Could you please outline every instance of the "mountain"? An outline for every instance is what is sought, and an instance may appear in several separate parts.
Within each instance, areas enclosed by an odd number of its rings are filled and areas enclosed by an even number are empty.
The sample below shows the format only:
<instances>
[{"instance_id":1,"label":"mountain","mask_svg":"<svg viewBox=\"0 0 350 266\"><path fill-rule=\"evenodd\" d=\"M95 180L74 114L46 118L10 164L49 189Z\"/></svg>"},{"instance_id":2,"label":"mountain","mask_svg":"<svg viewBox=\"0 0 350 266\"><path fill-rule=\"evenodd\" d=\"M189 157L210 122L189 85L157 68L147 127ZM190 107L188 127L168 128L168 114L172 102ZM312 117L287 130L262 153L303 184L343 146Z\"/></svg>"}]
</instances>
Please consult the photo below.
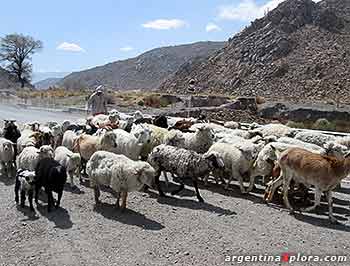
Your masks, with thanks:
<instances>
[{"instance_id":1,"label":"mountain","mask_svg":"<svg viewBox=\"0 0 350 266\"><path fill-rule=\"evenodd\" d=\"M191 44L158 48L146 52L137 57L125 60L118 61L94 68L79 72L75 72L65 77L59 84L68 89L93 88L101 84L111 88L124 90L137 89L155 89L167 78L178 70L181 65L198 57L200 58L207 57L212 53L224 46L225 42L199 42Z\"/></svg>"},{"instance_id":2,"label":"mountain","mask_svg":"<svg viewBox=\"0 0 350 266\"><path fill-rule=\"evenodd\" d=\"M37 89L41 90L45 90L49 88L50 87L52 87L59 83L62 79L63 78L49 78L42 80L35 83L34 82L34 87Z\"/></svg>"},{"instance_id":3,"label":"mountain","mask_svg":"<svg viewBox=\"0 0 350 266\"><path fill-rule=\"evenodd\" d=\"M165 92L186 93L190 83L196 92L222 93L239 96L263 96L270 99L296 101L334 101L339 99L344 102L350 102L350 38L350 0L326 0L316 3L310 0L288 0L283 2L260 19L255 20L247 27L230 39L225 47L217 51L206 59L196 60L183 66L171 77L163 83L158 89Z\"/></svg>"},{"instance_id":4,"label":"mountain","mask_svg":"<svg viewBox=\"0 0 350 266\"><path fill-rule=\"evenodd\" d=\"M34 84L40 81L47 80L45 79L58 78L62 78L70 74L70 72L34 72L32 78L32 83Z\"/></svg>"}]
</instances>

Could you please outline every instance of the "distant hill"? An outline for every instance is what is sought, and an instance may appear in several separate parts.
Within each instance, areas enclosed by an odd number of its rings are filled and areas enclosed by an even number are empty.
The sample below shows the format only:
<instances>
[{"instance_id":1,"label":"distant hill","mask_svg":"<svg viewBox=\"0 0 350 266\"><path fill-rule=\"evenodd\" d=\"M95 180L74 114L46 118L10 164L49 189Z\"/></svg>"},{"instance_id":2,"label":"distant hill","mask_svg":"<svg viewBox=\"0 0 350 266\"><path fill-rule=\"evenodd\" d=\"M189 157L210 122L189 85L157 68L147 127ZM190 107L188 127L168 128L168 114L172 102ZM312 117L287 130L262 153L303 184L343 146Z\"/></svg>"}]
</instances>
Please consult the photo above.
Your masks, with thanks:
<instances>
[{"instance_id":1,"label":"distant hill","mask_svg":"<svg viewBox=\"0 0 350 266\"><path fill-rule=\"evenodd\" d=\"M42 80L35 83L34 82L34 87L37 89L41 90L45 90L49 88L50 87L52 87L59 83L62 79L63 78L49 78Z\"/></svg>"},{"instance_id":2,"label":"distant hill","mask_svg":"<svg viewBox=\"0 0 350 266\"><path fill-rule=\"evenodd\" d=\"M350 0L324 0L316 3L311 0L288 0L283 2L260 19L253 21L251 25L229 39L227 46L215 52L207 59L193 61L180 68L177 72L159 87L160 91L186 93L190 82L197 92L204 92L221 93L239 96L262 96L272 99L298 101L333 101L338 99L349 104L350 102Z\"/></svg>"},{"instance_id":3,"label":"distant hill","mask_svg":"<svg viewBox=\"0 0 350 266\"><path fill-rule=\"evenodd\" d=\"M59 85L69 89L92 88L102 84L115 89L125 90L138 89L155 89L165 80L179 69L181 65L187 63L196 58L206 58L214 52L224 47L225 42L197 42L197 43L159 48L154 49L144 53L137 57L125 60L113 62L108 64L83 71L72 73L59 82Z\"/></svg>"},{"instance_id":4,"label":"distant hill","mask_svg":"<svg viewBox=\"0 0 350 266\"><path fill-rule=\"evenodd\" d=\"M63 78L71 73L69 72L34 72L32 76L32 83L34 84L40 81L47 80L45 79L58 78Z\"/></svg>"}]
</instances>

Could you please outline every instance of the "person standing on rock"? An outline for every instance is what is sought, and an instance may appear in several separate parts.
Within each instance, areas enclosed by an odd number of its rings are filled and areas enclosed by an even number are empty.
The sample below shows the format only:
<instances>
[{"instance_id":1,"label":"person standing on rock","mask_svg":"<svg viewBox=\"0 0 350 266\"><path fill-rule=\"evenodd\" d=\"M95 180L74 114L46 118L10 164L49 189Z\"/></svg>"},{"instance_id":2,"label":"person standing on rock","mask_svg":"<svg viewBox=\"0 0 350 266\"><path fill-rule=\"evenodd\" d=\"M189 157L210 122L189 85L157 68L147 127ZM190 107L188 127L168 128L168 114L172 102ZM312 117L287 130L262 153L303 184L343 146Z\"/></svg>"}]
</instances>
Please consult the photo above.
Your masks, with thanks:
<instances>
[{"instance_id":1,"label":"person standing on rock","mask_svg":"<svg viewBox=\"0 0 350 266\"><path fill-rule=\"evenodd\" d=\"M93 116L100 114L107 114L107 100L104 93L103 89L103 85L101 85L96 88L94 93L88 98L86 109L88 113L90 110Z\"/></svg>"}]
</instances>

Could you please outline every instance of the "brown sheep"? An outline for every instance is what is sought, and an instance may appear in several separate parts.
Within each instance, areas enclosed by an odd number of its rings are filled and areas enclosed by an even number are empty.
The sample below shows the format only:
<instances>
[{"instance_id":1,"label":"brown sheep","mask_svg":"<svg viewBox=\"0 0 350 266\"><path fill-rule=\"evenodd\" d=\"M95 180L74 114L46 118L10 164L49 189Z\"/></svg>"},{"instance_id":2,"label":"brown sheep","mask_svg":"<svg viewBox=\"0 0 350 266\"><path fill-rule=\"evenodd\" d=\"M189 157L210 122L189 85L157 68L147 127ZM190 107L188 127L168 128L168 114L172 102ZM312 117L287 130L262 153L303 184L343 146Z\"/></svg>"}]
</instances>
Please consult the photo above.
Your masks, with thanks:
<instances>
[{"instance_id":1,"label":"brown sheep","mask_svg":"<svg viewBox=\"0 0 350 266\"><path fill-rule=\"evenodd\" d=\"M332 223L336 223L337 221L333 215L332 200L332 190L340 183L342 179L346 178L350 171L350 153L346 155L344 159L338 159L334 157L324 156L299 148L290 148L283 152L278 157L278 163L281 169L281 176L273 182L276 184L282 180L283 184L283 197L285 205L293 212L293 209L288 199L288 192L291 181L293 180L297 183L303 184L306 186L315 186L315 201L313 206L301 209L301 211L305 211L307 212L315 209L320 203L322 192L325 192L328 201L329 211L329 218Z\"/></svg>"}]
</instances>

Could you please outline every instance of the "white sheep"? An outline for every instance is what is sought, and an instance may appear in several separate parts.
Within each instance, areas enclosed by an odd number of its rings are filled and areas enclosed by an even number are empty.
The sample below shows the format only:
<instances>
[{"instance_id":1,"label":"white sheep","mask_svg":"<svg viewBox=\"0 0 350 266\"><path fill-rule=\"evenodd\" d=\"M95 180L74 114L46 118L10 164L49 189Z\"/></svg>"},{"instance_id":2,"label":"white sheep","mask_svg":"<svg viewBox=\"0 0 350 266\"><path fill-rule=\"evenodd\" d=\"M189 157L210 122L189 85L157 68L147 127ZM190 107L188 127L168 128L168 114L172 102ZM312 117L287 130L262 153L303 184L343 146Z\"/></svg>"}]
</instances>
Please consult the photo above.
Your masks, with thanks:
<instances>
[{"instance_id":1,"label":"white sheep","mask_svg":"<svg viewBox=\"0 0 350 266\"><path fill-rule=\"evenodd\" d=\"M210 127L204 125L204 126L198 128L195 133L184 133L185 143L184 148L195 151L198 153L206 153L213 144L214 143L215 135L213 131Z\"/></svg>"},{"instance_id":2,"label":"white sheep","mask_svg":"<svg viewBox=\"0 0 350 266\"><path fill-rule=\"evenodd\" d=\"M61 146L55 149L54 155L54 159L67 169L67 177L70 178L70 183L71 187L75 187L74 180L74 174L76 173L80 180L81 180L80 172L81 162L81 158L79 153L74 153L65 147Z\"/></svg>"},{"instance_id":3,"label":"white sheep","mask_svg":"<svg viewBox=\"0 0 350 266\"><path fill-rule=\"evenodd\" d=\"M4 172L5 176L6 174L7 176L14 167L14 160L15 154L13 145L15 145L12 142L4 138L0 138L0 159L1 167Z\"/></svg>"},{"instance_id":4,"label":"white sheep","mask_svg":"<svg viewBox=\"0 0 350 266\"><path fill-rule=\"evenodd\" d=\"M305 142L317 145L322 147L328 142L332 141L336 141L337 138L334 136L311 131L302 131L298 133L297 133L294 138Z\"/></svg>"},{"instance_id":5,"label":"white sheep","mask_svg":"<svg viewBox=\"0 0 350 266\"><path fill-rule=\"evenodd\" d=\"M146 185L152 187L154 186L155 171L151 165L146 162L132 160L123 155L119 155L105 151L97 151L87 163L87 173L90 178L90 186L94 188L95 199L95 203L99 204L99 199L100 193L99 186L102 185L112 188L117 194L117 201L116 206L119 207L119 203L120 195L122 198L122 209L126 209L126 203L128 192L137 191L141 190Z\"/></svg>"},{"instance_id":6,"label":"white sheep","mask_svg":"<svg viewBox=\"0 0 350 266\"><path fill-rule=\"evenodd\" d=\"M258 133L262 134L263 137L267 136L286 137L291 137L295 135L296 134L296 130L285 125L281 124L268 124L259 127L250 131L253 133Z\"/></svg>"},{"instance_id":7,"label":"white sheep","mask_svg":"<svg viewBox=\"0 0 350 266\"><path fill-rule=\"evenodd\" d=\"M120 129L113 130L116 136L115 143L117 144L110 151L118 154L122 154L133 160L138 160L140 156L143 146L150 141L150 131L146 128L142 128L141 126L136 128L130 133Z\"/></svg>"},{"instance_id":8,"label":"white sheep","mask_svg":"<svg viewBox=\"0 0 350 266\"><path fill-rule=\"evenodd\" d=\"M181 184L180 188L171 194L175 194L181 191L184 187L184 180L191 177L199 202L204 202L198 190L197 179L200 178L207 178L212 170L216 169L220 169L224 167L224 163L222 159L218 154L214 152L203 154L199 154L193 151L162 144L154 148L152 152L149 156L148 161L157 171L156 182L160 197L165 195L160 186L159 179L162 171L176 174L179 179Z\"/></svg>"},{"instance_id":9,"label":"white sheep","mask_svg":"<svg viewBox=\"0 0 350 266\"><path fill-rule=\"evenodd\" d=\"M136 120L134 121L141 119L145 118L144 117L144 116L141 111L137 110L137 112L136 110L133 116L133 118Z\"/></svg>"},{"instance_id":10,"label":"white sheep","mask_svg":"<svg viewBox=\"0 0 350 266\"><path fill-rule=\"evenodd\" d=\"M38 149L32 146L24 148L22 152L19 155L16 160L16 164L18 169L23 169L31 171L35 171L35 169L40 159L47 158L53 158L54 156L54 152L51 146L47 145L44 145Z\"/></svg>"},{"instance_id":11,"label":"white sheep","mask_svg":"<svg viewBox=\"0 0 350 266\"><path fill-rule=\"evenodd\" d=\"M26 147L32 146L36 146L38 142L40 142L42 135L40 132L34 131L30 129L25 129L21 132L21 136L18 138L17 143L17 152L19 153Z\"/></svg>"},{"instance_id":12,"label":"white sheep","mask_svg":"<svg viewBox=\"0 0 350 266\"><path fill-rule=\"evenodd\" d=\"M224 160L225 170L217 170L213 171L213 175L218 182L218 179L224 180L222 179L226 176L230 177L225 187L227 190L229 185L233 178L235 178L239 181L240 189L242 193L248 193L253 189L254 185L254 177L250 174L251 168L260 151L263 147L263 144L255 145L254 144L244 145L238 147L234 144L216 143L211 146L208 153L214 152L218 153ZM248 174L250 178L250 182L247 191L244 187L243 180L243 174Z\"/></svg>"},{"instance_id":13,"label":"white sheep","mask_svg":"<svg viewBox=\"0 0 350 266\"><path fill-rule=\"evenodd\" d=\"M231 129L239 129L241 126L242 125L238 122L233 121L229 121L224 123L224 127Z\"/></svg>"}]
</instances>

